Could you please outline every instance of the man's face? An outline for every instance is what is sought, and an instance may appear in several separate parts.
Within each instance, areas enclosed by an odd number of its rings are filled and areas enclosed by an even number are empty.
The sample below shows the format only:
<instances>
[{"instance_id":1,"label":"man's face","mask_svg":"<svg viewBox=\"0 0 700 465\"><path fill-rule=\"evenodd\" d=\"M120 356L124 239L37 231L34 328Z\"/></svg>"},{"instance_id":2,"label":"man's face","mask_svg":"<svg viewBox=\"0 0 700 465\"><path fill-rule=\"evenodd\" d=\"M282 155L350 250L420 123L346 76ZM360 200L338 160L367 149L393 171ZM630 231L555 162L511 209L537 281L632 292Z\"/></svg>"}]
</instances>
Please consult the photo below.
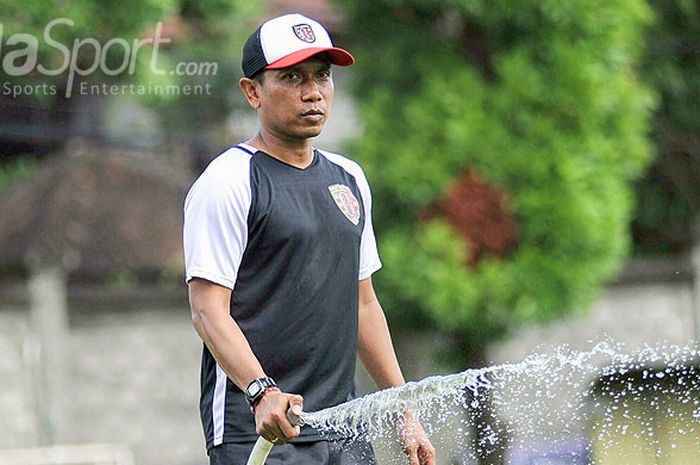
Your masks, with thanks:
<instances>
[{"instance_id":1,"label":"man's face","mask_svg":"<svg viewBox=\"0 0 700 465\"><path fill-rule=\"evenodd\" d=\"M261 128L284 140L299 140L318 136L329 115L334 91L330 63L322 56L316 56L291 67L277 70L266 70L259 80L259 112Z\"/></svg>"}]
</instances>

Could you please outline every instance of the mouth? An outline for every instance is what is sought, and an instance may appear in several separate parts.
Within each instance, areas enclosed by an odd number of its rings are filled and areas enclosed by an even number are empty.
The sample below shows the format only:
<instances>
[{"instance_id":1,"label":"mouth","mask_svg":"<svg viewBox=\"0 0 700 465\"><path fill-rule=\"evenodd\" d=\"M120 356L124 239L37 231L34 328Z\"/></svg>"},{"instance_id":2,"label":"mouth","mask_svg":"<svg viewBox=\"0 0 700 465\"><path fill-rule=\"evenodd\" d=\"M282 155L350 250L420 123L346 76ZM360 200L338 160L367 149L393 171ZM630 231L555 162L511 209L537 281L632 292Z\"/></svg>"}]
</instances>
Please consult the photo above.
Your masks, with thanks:
<instances>
[{"instance_id":1,"label":"mouth","mask_svg":"<svg viewBox=\"0 0 700 465\"><path fill-rule=\"evenodd\" d=\"M310 121L319 121L323 119L324 117L324 113L322 110L316 109L311 109L301 113L302 118L307 120Z\"/></svg>"},{"instance_id":2,"label":"mouth","mask_svg":"<svg viewBox=\"0 0 700 465\"><path fill-rule=\"evenodd\" d=\"M310 109L312 110L308 110L302 113L302 116L323 116L324 112L322 110L318 109Z\"/></svg>"}]
</instances>

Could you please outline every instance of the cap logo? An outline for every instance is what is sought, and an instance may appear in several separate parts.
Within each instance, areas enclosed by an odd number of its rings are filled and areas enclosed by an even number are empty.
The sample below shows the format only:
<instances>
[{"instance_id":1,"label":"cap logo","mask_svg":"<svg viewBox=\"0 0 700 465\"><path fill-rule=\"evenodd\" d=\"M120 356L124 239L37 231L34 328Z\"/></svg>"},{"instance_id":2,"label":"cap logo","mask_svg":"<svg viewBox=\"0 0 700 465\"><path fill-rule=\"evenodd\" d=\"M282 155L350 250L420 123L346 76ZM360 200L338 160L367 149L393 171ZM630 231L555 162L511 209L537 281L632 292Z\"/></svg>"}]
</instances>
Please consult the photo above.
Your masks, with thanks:
<instances>
[{"instance_id":1,"label":"cap logo","mask_svg":"<svg viewBox=\"0 0 700 465\"><path fill-rule=\"evenodd\" d=\"M312 43L315 42L316 38L312 28L309 24L301 24L293 26L293 30L296 36L301 40L308 43Z\"/></svg>"},{"instance_id":2,"label":"cap logo","mask_svg":"<svg viewBox=\"0 0 700 465\"><path fill-rule=\"evenodd\" d=\"M361 213L359 202L348 186L341 184L333 184L335 185L327 186L336 204L339 209L349 221L355 225L359 224Z\"/></svg>"}]
</instances>

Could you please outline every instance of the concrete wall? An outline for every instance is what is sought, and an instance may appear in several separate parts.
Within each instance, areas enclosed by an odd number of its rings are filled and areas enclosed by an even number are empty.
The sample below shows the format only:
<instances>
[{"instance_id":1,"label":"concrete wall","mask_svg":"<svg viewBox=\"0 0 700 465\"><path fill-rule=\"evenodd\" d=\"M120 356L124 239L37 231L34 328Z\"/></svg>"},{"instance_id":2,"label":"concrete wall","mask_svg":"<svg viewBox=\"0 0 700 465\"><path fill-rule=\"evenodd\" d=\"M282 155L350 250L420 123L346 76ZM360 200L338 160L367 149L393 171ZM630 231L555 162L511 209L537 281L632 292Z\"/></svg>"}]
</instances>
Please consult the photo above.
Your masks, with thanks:
<instances>
[{"instance_id":1,"label":"concrete wall","mask_svg":"<svg viewBox=\"0 0 700 465\"><path fill-rule=\"evenodd\" d=\"M606 335L632 349L639 348L646 343L653 344L665 341L669 343L682 345L693 341L696 333L693 309L693 295L690 283L682 282L628 284L610 287L594 305L590 310L546 325L528 327L516 332L505 342L492 347L489 354L491 359L495 362L515 361L534 351L543 344L556 346L568 343L573 348L583 350L590 349L592 340L601 338Z\"/></svg>"},{"instance_id":2,"label":"concrete wall","mask_svg":"<svg viewBox=\"0 0 700 465\"><path fill-rule=\"evenodd\" d=\"M132 450L138 465L191 465L207 463L198 413L200 341L191 326L188 307L184 304L165 308L154 306L117 311L111 309L115 303L88 311L71 309L70 337L66 342L69 355L66 398L67 416L56 432L56 442L60 444L110 443L125 444ZM0 376L3 388L0 392L0 464L3 450L39 446L39 420L33 359L36 346L29 330L29 316L25 309L0 305Z\"/></svg>"},{"instance_id":3,"label":"concrete wall","mask_svg":"<svg viewBox=\"0 0 700 465\"><path fill-rule=\"evenodd\" d=\"M71 427L63 436L63 443L123 441L133 447L138 464L193 464L206 462L197 406L199 394L199 363L201 344L191 326L188 308L181 307L96 315L78 322L72 329L71 344L72 362L71 367L74 398L70 408Z\"/></svg>"},{"instance_id":4,"label":"concrete wall","mask_svg":"<svg viewBox=\"0 0 700 465\"><path fill-rule=\"evenodd\" d=\"M0 392L0 447L19 447L33 445L34 439L38 434L38 427L35 414L35 398L33 388L31 366L30 361L33 356L31 342L29 338L28 315L16 308L6 307L0 312L0 384L2 388Z\"/></svg>"}]
</instances>

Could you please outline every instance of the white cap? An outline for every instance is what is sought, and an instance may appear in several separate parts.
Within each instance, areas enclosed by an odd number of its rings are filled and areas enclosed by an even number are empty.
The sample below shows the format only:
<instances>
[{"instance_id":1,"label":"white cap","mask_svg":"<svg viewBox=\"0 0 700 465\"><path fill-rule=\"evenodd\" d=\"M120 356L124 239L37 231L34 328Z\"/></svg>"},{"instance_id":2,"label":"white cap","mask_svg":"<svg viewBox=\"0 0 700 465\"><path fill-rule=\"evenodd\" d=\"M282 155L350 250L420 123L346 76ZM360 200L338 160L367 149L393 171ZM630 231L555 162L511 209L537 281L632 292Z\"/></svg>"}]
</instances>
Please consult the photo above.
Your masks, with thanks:
<instances>
[{"instance_id":1,"label":"white cap","mask_svg":"<svg viewBox=\"0 0 700 465\"><path fill-rule=\"evenodd\" d=\"M354 57L345 50L334 46L328 32L319 22L299 14L288 14L268 20L264 23L250 36L243 49L242 67L246 77L252 77L263 69L278 69L292 66L322 52L327 52L332 64L347 66L354 64Z\"/></svg>"}]
</instances>

